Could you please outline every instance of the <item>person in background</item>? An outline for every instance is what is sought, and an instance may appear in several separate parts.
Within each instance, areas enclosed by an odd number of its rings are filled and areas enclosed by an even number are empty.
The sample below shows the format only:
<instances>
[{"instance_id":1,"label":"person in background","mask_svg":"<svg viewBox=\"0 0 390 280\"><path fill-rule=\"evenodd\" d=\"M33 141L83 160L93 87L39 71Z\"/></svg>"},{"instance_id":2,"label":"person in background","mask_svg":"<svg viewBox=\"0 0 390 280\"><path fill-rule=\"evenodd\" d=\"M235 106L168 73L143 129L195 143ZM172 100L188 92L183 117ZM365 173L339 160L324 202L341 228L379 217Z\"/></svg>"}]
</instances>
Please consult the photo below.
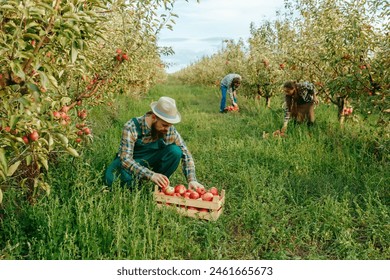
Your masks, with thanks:
<instances>
[{"instance_id":1,"label":"person in background","mask_svg":"<svg viewBox=\"0 0 390 280\"><path fill-rule=\"evenodd\" d=\"M314 85L311 83L306 81L301 83L294 81L288 81L284 83L283 87L285 95L284 114L284 121L281 130L277 130L275 134L279 133L283 134L287 131L288 124L291 118L298 123L307 122L308 126L314 125L315 118L314 109L316 104L318 104L318 100L316 94Z\"/></svg>"},{"instance_id":2,"label":"person in background","mask_svg":"<svg viewBox=\"0 0 390 280\"><path fill-rule=\"evenodd\" d=\"M118 173L122 186L134 186L136 182L144 179L152 181L161 188L164 189L170 185L169 177L174 173L182 160L182 170L188 182L189 188L197 189L205 187L197 181L195 173L195 166L193 158L181 136L173 125L181 122L181 116L177 109L175 100L169 97L162 96L157 102L152 102L150 106L151 110L144 115L139 117L133 118L124 125L122 136L118 152L115 157L114 161L110 164L105 172L105 182L110 189Z\"/></svg>"},{"instance_id":3,"label":"person in background","mask_svg":"<svg viewBox=\"0 0 390 280\"><path fill-rule=\"evenodd\" d=\"M228 111L225 109L226 101L226 97L228 93L229 96L233 107L237 107L238 109L237 98L237 88L240 86L242 79L240 75L233 73L226 75L221 81L220 86L221 84L221 91L222 95L220 105L220 113L224 113Z\"/></svg>"}]
</instances>

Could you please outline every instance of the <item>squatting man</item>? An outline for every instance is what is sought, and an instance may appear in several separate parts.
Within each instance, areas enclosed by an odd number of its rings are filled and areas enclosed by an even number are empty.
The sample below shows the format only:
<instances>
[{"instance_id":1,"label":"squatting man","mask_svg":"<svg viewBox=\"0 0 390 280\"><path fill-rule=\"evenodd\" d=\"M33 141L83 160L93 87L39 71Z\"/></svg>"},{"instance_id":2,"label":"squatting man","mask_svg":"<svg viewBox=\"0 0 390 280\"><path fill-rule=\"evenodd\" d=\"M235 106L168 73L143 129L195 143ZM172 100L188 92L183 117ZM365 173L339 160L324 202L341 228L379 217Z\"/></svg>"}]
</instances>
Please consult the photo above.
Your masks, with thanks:
<instances>
[{"instance_id":1,"label":"squatting man","mask_svg":"<svg viewBox=\"0 0 390 280\"><path fill-rule=\"evenodd\" d=\"M174 173L181 160L182 164L182 171L188 182L188 187L195 189L205 187L196 180L194 160L183 139L174 126L181 121L181 116L177 108L175 100L169 97L162 96L158 101L150 103L151 110L144 115L139 117L135 117L128 121L124 126L118 152L113 161L108 167L105 172L105 181L110 189L118 176L122 186L126 186L133 187L142 180L150 180L163 189L170 185L169 177Z\"/></svg>"}]
</instances>

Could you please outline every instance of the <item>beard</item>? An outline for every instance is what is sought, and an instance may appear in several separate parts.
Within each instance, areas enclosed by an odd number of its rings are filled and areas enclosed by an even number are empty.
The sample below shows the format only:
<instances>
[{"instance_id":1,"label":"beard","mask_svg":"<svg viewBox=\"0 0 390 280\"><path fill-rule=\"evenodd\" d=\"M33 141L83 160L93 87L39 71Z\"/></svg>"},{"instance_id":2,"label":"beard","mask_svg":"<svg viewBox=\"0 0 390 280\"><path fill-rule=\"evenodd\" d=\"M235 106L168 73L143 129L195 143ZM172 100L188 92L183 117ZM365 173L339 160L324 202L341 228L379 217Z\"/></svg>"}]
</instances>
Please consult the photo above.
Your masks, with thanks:
<instances>
[{"instance_id":1,"label":"beard","mask_svg":"<svg viewBox=\"0 0 390 280\"><path fill-rule=\"evenodd\" d=\"M155 140L162 139L166 134L167 133L163 133L157 130L155 126L155 124L154 122L151 126L151 136L153 140Z\"/></svg>"}]
</instances>

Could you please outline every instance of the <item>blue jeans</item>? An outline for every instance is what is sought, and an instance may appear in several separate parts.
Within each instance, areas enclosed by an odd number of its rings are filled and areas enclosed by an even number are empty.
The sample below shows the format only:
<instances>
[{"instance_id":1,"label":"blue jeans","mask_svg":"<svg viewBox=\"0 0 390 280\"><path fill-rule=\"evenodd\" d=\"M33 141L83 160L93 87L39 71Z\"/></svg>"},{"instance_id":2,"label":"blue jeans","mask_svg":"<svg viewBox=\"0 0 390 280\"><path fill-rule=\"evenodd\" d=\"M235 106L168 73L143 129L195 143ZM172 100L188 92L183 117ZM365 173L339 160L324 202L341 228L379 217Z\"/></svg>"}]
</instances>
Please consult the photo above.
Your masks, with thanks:
<instances>
[{"instance_id":1,"label":"blue jeans","mask_svg":"<svg viewBox=\"0 0 390 280\"><path fill-rule=\"evenodd\" d=\"M228 88L226 86L222 85L220 86L221 90L222 96L220 104L220 112L223 112L225 108L226 102L226 97Z\"/></svg>"},{"instance_id":2,"label":"blue jeans","mask_svg":"<svg viewBox=\"0 0 390 280\"><path fill-rule=\"evenodd\" d=\"M147 147L143 147L138 153L134 152L134 160L138 162L141 165L147 167L155 172L163 174L169 178L173 174L177 168L181 160L183 154L181 150L178 146L174 144L170 144L160 149L151 149ZM108 167L105 172L105 182L110 189L114 181L119 177L121 182L121 186L126 186L133 187L137 182L137 180L133 174L123 168L120 159L117 155L114 160Z\"/></svg>"}]
</instances>

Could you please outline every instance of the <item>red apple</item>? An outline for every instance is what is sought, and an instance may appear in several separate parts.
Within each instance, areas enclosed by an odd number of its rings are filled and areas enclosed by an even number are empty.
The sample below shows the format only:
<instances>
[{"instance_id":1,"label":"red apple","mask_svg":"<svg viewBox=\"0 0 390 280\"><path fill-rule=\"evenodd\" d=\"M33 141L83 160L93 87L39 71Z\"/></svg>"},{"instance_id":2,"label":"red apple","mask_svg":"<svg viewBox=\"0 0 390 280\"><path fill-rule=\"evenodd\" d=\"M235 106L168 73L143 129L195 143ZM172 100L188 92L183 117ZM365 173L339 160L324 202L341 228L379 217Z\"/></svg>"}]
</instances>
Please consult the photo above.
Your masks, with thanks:
<instances>
[{"instance_id":1,"label":"red apple","mask_svg":"<svg viewBox=\"0 0 390 280\"><path fill-rule=\"evenodd\" d=\"M209 193L210 192L214 195L218 195L219 193L218 194L218 189L216 187L212 187L209 189Z\"/></svg>"},{"instance_id":2,"label":"red apple","mask_svg":"<svg viewBox=\"0 0 390 280\"><path fill-rule=\"evenodd\" d=\"M205 188L199 187L196 189L197 194L198 193L200 194L198 195L203 195L205 192L206 194L206 192Z\"/></svg>"},{"instance_id":3,"label":"red apple","mask_svg":"<svg viewBox=\"0 0 390 280\"><path fill-rule=\"evenodd\" d=\"M188 199L190 199L191 192L185 192L183 196Z\"/></svg>"},{"instance_id":4,"label":"red apple","mask_svg":"<svg viewBox=\"0 0 390 280\"><path fill-rule=\"evenodd\" d=\"M54 118L58 119L58 118L62 117L61 116L60 112L56 111L54 111L53 114Z\"/></svg>"},{"instance_id":5,"label":"red apple","mask_svg":"<svg viewBox=\"0 0 390 280\"><path fill-rule=\"evenodd\" d=\"M28 144L29 142L29 140L27 136L23 136L22 138L25 144Z\"/></svg>"},{"instance_id":6,"label":"red apple","mask_svg":"<svg viewBox=\"0 0 390 280\"><path fill-rule=\"evenodd\" d=\"M91 130L87 127L85 127L82 129L85 134L87 135L91 134Z\"/></svg>"},{"instance_id":7,"label":"red apple","mask_svg":"<svg viewBox=\"0 0 390 280\"><path fill-rule=\"evenodd\" d=\"M202 200L207 201L212 201L213 199L213 194L211 192L207 192L202 195Z\"/></svg>"},{"instance_id":8,"label":"red apple","mask_svg":"<svg viewBox=\"0 0 390 280\"><path fill-rule=\"evenodd\" d=\"M187 190L185 186L181 184L179 184L175 186L175 193L180 193L178 194L183 195L185 194Z\"/></svg>"},{"instance_id":9,"label":"red apple","mask_svg":"<svg viewBox=\"0 0 390 280\"><path fill-rule=\"evenodd\" d=\"M173 196L174 192L175 194L175 189L173 187L169 186L164 189L163 190L163 191L166 195Z\"/></svg>"},{"instance_id":10,"label":"red apple","mask_svg":"<svg viewBox=\"0 0 390 280\"><path fill-rule=\"evenodd\" d=\"M201 195L197 192L191 192L189 198L192 199L198 199L200 196Z\"/></svg>"},{"instance_id":11,"label":"red apple","mask_svg":"<svg viewBox=\"0 0 390 280\"><path fill-rule=\"evenodd\" d=\"M31 141L35 141L38 140L39 136L38 132L34 130L30 135L29 133L29 138Z\"/></svg>"},{"instance_id":12,"label":"red apple","mask_svg":"<svg viewBox=\"0 0 390 280\"><path fill-rule=\"evenodd\" d=\"M80 143L82 140L83 139L77 138L76 141L78 143Z\"/></svg>"},{"instance_id":13,"label":"red apple","mask_svg":"<svg viewBox=\"0 0 390 280\"><path fill-rule=\"evenodd\" d=\"M199 208L199 210L198 208L199 212L208 212L210 211L206 208Z\"/></svg>"},{"instance_id":14,"label":"red apple","mask_svg":"<svg viewBox=\"0 0 390 280\"><path fill-rule=\"evenodd\" d=\"M83 120L87 117L87 112L84 110L82 110L78 112L78 117Z\"/></svg>"}]
</instances>

